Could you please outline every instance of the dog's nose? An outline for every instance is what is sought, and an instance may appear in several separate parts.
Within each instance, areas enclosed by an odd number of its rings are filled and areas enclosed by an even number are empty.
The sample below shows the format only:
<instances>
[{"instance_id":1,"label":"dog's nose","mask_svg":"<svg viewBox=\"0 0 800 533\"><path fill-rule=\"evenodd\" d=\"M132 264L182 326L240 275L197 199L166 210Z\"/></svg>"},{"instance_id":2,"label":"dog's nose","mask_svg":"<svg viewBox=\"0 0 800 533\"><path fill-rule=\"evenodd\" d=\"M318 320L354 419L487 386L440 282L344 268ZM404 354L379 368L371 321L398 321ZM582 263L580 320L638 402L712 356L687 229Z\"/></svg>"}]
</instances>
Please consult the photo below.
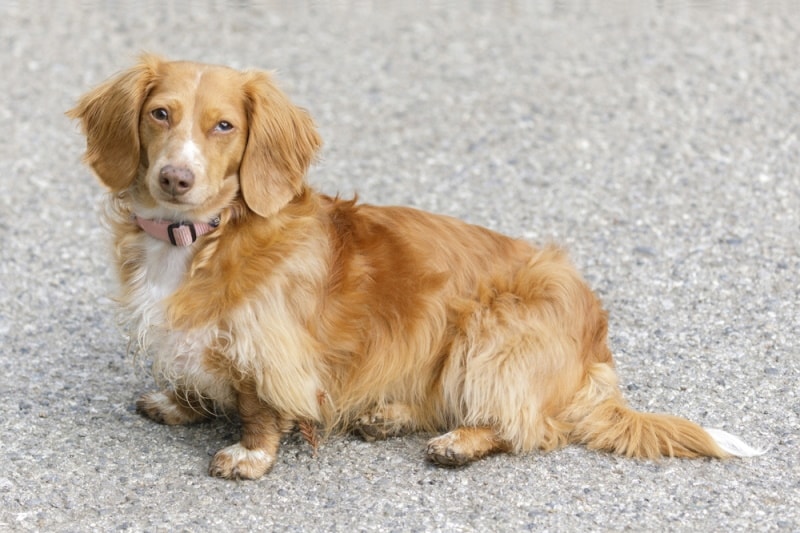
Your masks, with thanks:
<instances>
[{"instance_id":1,"label":"dog's nose","mask_svg":"<svg viewBox=\"0 0 800 533\"><path fill-rule=\"evenodd\" d=\"M188 192L193 186L195 178L193 173L190 169L183 167L179 167L172 165L166 165L160 170L159 177L159 184L162 190L174 196L182 195Z\"/></svg>"}]
</instances>

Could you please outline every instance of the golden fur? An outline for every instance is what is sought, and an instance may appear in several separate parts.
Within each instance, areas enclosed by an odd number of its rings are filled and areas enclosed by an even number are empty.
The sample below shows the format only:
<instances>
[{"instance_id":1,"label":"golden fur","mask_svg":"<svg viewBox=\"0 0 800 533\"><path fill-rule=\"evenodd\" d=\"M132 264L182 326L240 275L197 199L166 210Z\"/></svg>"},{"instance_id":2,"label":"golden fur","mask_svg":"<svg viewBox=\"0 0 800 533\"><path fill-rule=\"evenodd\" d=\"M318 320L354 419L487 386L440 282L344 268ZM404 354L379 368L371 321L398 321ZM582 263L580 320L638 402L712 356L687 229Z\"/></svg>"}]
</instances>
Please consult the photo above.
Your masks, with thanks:
<instances>
[{"instance_id":1,"label":"golden fur","mask_svg":"<svg viewBox=\"0 0 800 533\"><path fill-rule=\"evenodd\" d=\"M136 405L146 416L170 424L193 422L228 409L237 413L242 421L242 442L219 451L211 462L211 475L254 479L265 473L275 461L280 434L297 423L318 425L324 431L353 430L370 440L417 430L449 432L430 441L426 454L436 464L458 465L497 451L549 450L570 442L635 457L728 455L704 429L678 417L637 413L628 407L619 392L607 339L607 313L562 252L554 247L539 248L454 219L400 207L376 207L324 196L309 189L303 178L321 143L309 114L291 104L265 73L184 62L168 62L147 54L138 64L87 93L69 115L80 120L87 137L86 161L112 193L110 211L121 290L118 299L135 340L154 361L153 370L163 391L144 395ZM145 234L132 219L133 214L153 219L201 222L220 216L219 227L187 248L178 248Z\"/></svg>"}]
</instances>

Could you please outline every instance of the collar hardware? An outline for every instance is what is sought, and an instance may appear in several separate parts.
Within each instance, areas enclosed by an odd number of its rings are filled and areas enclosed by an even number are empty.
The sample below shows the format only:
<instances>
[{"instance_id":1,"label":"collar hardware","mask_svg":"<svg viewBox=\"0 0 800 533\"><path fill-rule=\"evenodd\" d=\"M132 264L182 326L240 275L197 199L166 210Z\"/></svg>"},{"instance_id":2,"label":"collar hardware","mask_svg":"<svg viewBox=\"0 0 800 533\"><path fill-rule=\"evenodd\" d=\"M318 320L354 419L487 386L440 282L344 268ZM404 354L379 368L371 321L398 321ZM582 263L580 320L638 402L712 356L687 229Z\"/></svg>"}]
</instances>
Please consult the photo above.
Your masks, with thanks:
<instances>
[{"instance_id":1,"label":"collar hardware","mask_svg":"<svg viewBox=\"0 0 800 533\"><path fill-rule=\"evenodd\" d=\"M186 247L196 242L199 237L209 233L218 227L220 223L220 217L216 216L208 222L195 223L183 221L177 221L179 222L147 219L134 215L135 222L145 233L161 241L168 242L174 246L179 247Z\"/></svg>"}]
</instances>

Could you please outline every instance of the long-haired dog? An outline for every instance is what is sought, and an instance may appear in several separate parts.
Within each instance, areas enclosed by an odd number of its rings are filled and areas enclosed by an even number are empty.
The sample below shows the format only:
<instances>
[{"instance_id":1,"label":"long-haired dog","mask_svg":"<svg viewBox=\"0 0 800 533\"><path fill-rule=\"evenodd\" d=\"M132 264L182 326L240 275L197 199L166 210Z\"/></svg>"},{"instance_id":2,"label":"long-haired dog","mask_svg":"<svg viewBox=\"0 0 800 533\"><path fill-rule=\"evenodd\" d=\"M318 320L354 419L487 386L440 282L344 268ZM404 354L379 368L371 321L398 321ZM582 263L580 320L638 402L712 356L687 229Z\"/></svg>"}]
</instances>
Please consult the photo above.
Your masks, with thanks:
<instances>
[{"instance_id":1,"label":"long-haired dog","mask_svg":"<svg viewBox=\"0 0 800 533\"><path fill-rule=\"evenodd\" d=\"M303 179L321 144L310 116L288 100L266 73L187 62L170 62L145 54L139 63L84 95L68 115L80 120L88 141L84 160L111 191L109 210L120 289L118 300L134 341L153 361L152 370L162 390L141 396L136 407L149 418L168 424L187 424L224 412L239 414L242 440L217 452L210 464L211 475L227 478L259 478L273 466L282 433L296 426L324 431L355 431L370 441L414 431L445 432L428 441L427 458L438 465L461 465L492 453L549 450L572 442L637 458L748 455L760 453L724 431L704 429L679 417L634 412L621 397L607 339L607 313L559 248L539 248L454 219L400 207L376 207L316 194Z\"/></svg>"}]
</instances>

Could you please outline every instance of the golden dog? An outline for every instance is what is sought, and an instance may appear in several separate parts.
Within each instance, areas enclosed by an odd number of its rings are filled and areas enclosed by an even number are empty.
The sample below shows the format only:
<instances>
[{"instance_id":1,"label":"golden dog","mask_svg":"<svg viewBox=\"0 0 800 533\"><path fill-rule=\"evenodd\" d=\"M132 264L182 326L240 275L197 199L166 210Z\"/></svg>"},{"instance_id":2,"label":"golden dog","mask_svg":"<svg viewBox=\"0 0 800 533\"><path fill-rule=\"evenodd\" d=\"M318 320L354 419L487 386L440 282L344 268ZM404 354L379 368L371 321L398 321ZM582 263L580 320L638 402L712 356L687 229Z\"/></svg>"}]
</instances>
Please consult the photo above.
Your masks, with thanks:
<instances>
[{"instance_id":1,"label":"golden dog","mask_svg":"<svg viewBox=\"0 0 800 533\"><path fill-rule=\"evenodd\" d=\"M674 416L639 413L629 408L620 393L607 340L607 315L596 298L559 248L539 248L460 221L407 208L361 205L315 193L303 179L321 143L310 116L287 99L266 73L186 62L170 62L145 54L138 64L87 93L68 114L80 120L87 139L86 162L111 191L109 209L120 288L118 299L135 343L153 359L153 371L163 390L143 395L136 407L149 418L168 424L186 424L224 412L237 412L242 424L241 442L218 451L209 465L211 475L227 478L259 478L274 465L281 435L296 424L324 431L355 431L370 441L414 431L447 431L428 442L427 458L438 465L460 465L495 452L546 451L572 442L633 457L750 455L761 452L722 431L705 429Z\"/></svg>"}]
</instances>

